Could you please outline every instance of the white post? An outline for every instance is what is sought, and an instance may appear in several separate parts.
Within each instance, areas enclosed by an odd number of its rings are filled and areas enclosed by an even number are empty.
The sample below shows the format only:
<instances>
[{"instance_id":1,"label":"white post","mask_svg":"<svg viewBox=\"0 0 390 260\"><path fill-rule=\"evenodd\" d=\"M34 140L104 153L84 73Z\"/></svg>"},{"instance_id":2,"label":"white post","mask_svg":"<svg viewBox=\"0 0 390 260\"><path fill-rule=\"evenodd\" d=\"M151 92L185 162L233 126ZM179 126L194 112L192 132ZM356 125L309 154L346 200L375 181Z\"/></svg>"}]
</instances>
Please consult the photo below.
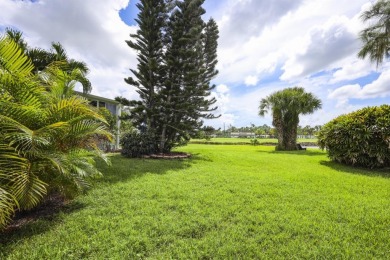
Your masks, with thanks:
<instances>
[{"instance_id":1,"label":"white post","mask_svg":"<svg viewBox=\"0 0 390 260\"><path fill-rule=\"evenodd\" d=\"M119 149L120 147L120 129L121 121L119 117L121 116L121 104L117 104L116 107L116 113L117 125L117 129L116 140L115 149Z\"/></svg>"}]
</instances>

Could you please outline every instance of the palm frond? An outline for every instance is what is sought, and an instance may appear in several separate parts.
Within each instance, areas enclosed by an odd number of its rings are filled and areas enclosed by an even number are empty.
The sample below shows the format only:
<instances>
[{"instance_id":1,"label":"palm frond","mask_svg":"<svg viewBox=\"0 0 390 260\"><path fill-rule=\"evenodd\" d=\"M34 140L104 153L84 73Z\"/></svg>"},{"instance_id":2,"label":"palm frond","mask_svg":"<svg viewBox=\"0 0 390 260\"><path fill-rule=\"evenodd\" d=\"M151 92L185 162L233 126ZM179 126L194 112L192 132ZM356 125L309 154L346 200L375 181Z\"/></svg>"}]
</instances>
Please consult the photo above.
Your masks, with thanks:
<instances>
[{"instance_id":1,"label":"palm frond","mask_svg":"<svg viewBox=\"0 0 390 260\"><path fill-rule=\"evenodd\" d=\"M93 110L88 104L88 100L79 96L74 95L66 99L62 99L55 103L49 106L47 111L50 118L55 121L78 121L82 119L91 119L99 121L107 125L107 123L104 117L96 111Z\"/></svg>"},{"instance_id":2,"label":"palm frond","mask_svg":"<svg viewBox=\"0 0 390 260\"><path fill-rule=\"evenodd\" d=\"M17 201L13 195L0 186L0 232L2 228L3 228L10 222L15 210L18 206L18 205Z\"/></svg>"},{"instance_id":3,"label":"palm frond","mask_svg":"<svg viewBox=\"0 0 390 260\"><path fill-rule=\"evenodd\" d=\"M359 35L363 45L361 49L358 53L358 58L364 58L368 57L372 63L376 63L377 67L384 61L384 58L389 57L390 45L390 2L386 0L379 0L368 10L361 15L361 19L365 22L370 22L370 25L361 31Z\"/></svg>"},{"instance_id":4,"label":"palm frond","mask_svg":"<svg viewBox=\"0 0 390 260\"><path fill-rule=\"evenodd\" d=\"M21 80L22 79L30 75L34 67L33 65L26 55L24 55L22 50L19 48L18 44L11 40L7 38L2 37L0 40L0 73L8 72L10 74L17 74Z\"/></svg>"},{"instance_id":5,"label":"palm frond","mask_svg":"<svg viewBox=\"0 0 390 260\"><path fill-rule=\"evenodd\" d=\"M38 205L41 200L47 192L46 188L47 184L39 179L35 174L28 169L28 170L18 172L18 174L14 174L11 180L13 184L12 187L12 192L17 199L22 209L30 209Z\"/></svg>"},{"instance_id":6,"label":"palm frond","mask_svg":"<svg viewBox=\"0 0 390 260\"><path fill-rule=\"evenodd\" d=\"M41 199L46 193L46 184L41 181L32 171L32 165L29 160L20 156L15 149L4 144L0 144L0 188L4 191L3 195L7 197L7 199L2 199L11 203L10 197L13 201L13 207L19 207L23 209L29 209L38 204Z\"/></svg>"}]
</instances>

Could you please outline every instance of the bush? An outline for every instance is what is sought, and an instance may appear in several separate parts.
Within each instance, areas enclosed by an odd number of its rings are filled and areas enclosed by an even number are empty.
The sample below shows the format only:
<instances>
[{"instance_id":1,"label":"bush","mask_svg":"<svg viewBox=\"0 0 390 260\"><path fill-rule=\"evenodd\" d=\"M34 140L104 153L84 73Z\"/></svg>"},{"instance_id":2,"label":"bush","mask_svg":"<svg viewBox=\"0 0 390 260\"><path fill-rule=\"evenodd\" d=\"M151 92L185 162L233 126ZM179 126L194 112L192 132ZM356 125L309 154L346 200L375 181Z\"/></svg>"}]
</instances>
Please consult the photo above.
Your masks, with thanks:
<instances>
[{"instance_id":1,"label":"bush","mask_svg":"<svg viewBox=\"0 0 390 260\"><path fill-rule=\"evenodd\" d=\"M124 134L123 135L120 142L122 147L122 155L128 157L132 158L141 157L144 155L148 155L154 153L155 151L155 140L153 134L145 133L138 133L140 132L133 130L135 131L128 132Z\"/></svg>"},{"instance_id":2,"label":"bush","mask_svg":"<svg viewBox=\"0 0 390 260\"><path fill-rule=\"evenodd\" d=\"M255 138L253 139L250 140L250 141L252 145L256 146L260 144L260 142Z\"/></svg>"},{"instance_id":3,"label":"bush","mask_svg":"<svg viewBox=\"0 0 390 260\"><path fill-rule=\"evenodd\" d=\"M390 166L390 105L383 105L379 107L367 107L349 114L340 116L326 124L319 133L318 140L319 145L322 149L326 149L330 158L335 161L346 164L371 168L376 168Z\"/></svg>"}]
</instances>

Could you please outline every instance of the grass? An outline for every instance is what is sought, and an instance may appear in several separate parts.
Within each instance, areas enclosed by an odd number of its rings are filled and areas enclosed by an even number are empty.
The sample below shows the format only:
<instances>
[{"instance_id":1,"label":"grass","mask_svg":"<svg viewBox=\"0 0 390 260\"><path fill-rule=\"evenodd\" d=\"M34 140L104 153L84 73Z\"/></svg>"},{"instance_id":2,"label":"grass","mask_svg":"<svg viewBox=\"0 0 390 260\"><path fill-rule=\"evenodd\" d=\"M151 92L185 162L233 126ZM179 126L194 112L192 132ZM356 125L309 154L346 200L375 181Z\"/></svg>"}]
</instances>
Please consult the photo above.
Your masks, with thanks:
<instances>
[{"instance_id":1,"label":"grass","mask_svg":"<svg viewBox=\"0 0 390 260\"><path fill-rule=\"evenodd\" d=\"M16 232L2 235L0 247L0 259L78 259L82 258L97 259L258 259L304 258L309 259L385 259L389 257L390 225L390 175L388 171L371 171L346 167L328 161L325 153L319 150L288 152L275 152L272 147L201 145L193 144L178 150L193 153L193 158L184 160L159 160L125 159L118 155L112 156L113 167L99 166L105 173L105 177L98 180L87 195L79 197L64 210L57 215L28 224Z\"/></svg>"},{"instance_id":2,"label":"grass","mask_svg":"<svg viewBox=\"0 0 390 260\"><path fill-rule=\"evenodd\" d=\"M190 143L200 143L198 142L204 143L211 142L211 143L215 142L220 143L245 143L250 144L250 142L251 138L211 138L210 140L202 139L191 139ZM277 144L277 139L271 138L257 138L257 140L261 143L272 143ZM297 142L299 143L308 142L313 143L317 143L317 139L298 139Z\"/></svg>"}]
</instances>

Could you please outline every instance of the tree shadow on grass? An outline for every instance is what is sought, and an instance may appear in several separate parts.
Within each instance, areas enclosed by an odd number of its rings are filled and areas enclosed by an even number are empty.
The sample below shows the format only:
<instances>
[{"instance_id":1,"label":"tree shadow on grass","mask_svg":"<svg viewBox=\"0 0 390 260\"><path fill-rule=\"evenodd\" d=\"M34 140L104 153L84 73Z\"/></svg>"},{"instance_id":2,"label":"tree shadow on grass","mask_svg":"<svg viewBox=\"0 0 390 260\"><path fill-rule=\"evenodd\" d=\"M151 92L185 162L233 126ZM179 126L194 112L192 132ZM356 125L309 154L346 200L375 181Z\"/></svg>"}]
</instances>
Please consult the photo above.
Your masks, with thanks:
<instances>
[{"instance_id":1,"label":"tree shadow on grass","mask_svg":"<svg viewBox=\"0 0 390 260\"><path fill-rule=\"evenodd\" d=\"M63 214L69 214L83 209L85 205L77 201L69 201L71 202L64 201L63 197L59 198L56 195L56 198L49 198L39 206L29 211L17 212L13 220L10 224L4 231L0 231L0 251L5 254L7 249L2 247L37 235L42 234L51 229L61 222Z\"/></svg>"},{"instance_id":2,"label":"tree shadow on grass","mask_svg":"<svg viewBox=\"0 0 390 260\"><path fill-rule=\"evenodd\" d=\"M67 203L63 200L57 198L52 200L50 198L41 205L31 211L21 212L16 215L13 221L6 230L0 233L0 251L5 250L3 246L41 234L53 228L62 221L62 216L82 209L87 206L77 201L71 201ZM155 174L160 175L165 174L170 171L179 171L191 167L191 165L207 159L200 155L194 155L190 158L186 159L132 159L126 158L119 154L110 155L112 165L108 166L103 162L97 161L97 168L103 173L102 177L91 181L93 186L101 184L104 185L109 185L141 177L146 174Z\"/></svg>"},{"instance_id":3,"label":"tree shadow on grass","mask_svg":"<svg viewBox=\"0 0 390 260\"><path fill-rule=\"evenodd\" d=\"M345 172L351 174L363 175L373 177L379 177L390 178L390 168L374 169L373 170L360 167L356 167L342 164L337 162L331 161L320 161L320 164L333 169L340 172Z\"/></svg>"},{"instance_id":4,"label":"tree shadow on grass","mask_svg":"<svg viewBox=\"0 0 390 260\"><path fill-rule=\"evenodd\" d=\"M178 171L186 169L197 163L199 161L208 160L208 159L196 154L191 156L190 158L182 159L150 159L128 158L124 157L120 154L116 154L111 156L111 165L109 166L101 162L98 162L97 167L104 175L95 182L99 183L114 184L118 182L122 182L141 177L146 174L154 174L161 175L165 174L170 171Z\"/></svg>"},{"instance_id":5,"label":"tree shadow on grass","mask_svg":"<svg viewBox=\"0 0 390 260\"><path fill-rule=\"evenodd\" d=\"M309 156L323 156L324 154L324 152L322 150L318 149L307 149L309 150L304 150L286 151L274 151L276 150L271 151L267 151L261 150L257 152L259 152L271 154L290 155Z\"/></svg>"}]
</instances>

